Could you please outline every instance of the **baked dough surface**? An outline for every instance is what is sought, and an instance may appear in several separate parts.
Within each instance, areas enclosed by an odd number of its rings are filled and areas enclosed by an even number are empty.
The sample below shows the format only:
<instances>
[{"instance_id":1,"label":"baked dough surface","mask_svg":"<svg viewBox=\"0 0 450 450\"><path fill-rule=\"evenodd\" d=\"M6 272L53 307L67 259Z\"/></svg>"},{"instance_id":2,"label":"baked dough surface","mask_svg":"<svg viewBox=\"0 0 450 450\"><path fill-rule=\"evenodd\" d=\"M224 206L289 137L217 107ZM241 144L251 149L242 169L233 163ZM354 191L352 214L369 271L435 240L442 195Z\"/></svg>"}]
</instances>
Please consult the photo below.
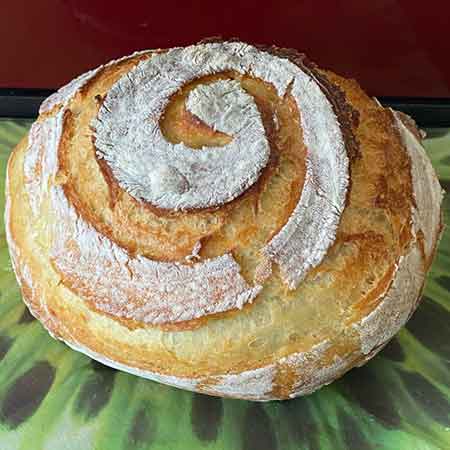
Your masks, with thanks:
<instances>
[{"instance_id":1,"label":"baked dough surface","mask_svg":"<svg viewBox=\"0 0 450 450\"><path fill-rule=\"evenodd\" d=\"M307 148L304 142L300 111L290 91L281 98L272 84L254 76L230 70L193 80L171 97L160 121L161 132L170 143L182 143L201 152L203 147L222 147L234 138L208 126L185 108L188 95L197 86L223 80L237 80L257 105L270 146L270 158L255 184L234 200L217 208L181 211L165 210L137 199L120 187L106 162L97 156L92 124L112 86L134 68L162 51L147 51L102 67L74 93L71 99L50 105L38 118L34 136L27 137L15 148L8 165L6 226L10 251L25 302L53 336L107 364L159 381L208 394L261 400L282 399L309 393L372 357L400 328L416 308L441 229L440 207L441 191L431 164L422 150L417 127L401 115L382 107L362 91L358 84L304 62L335 102L341 113L336 115L346 133L350 177L345 203L333 241L320 263L311 269L295 288L287 284L276 261L268 263L261 249L284 227L299 201L305 181ZM148 259L157 263L200 264L229 253L239 266L243 284L262 286L253 299L242 305L181 320L144 320L142 315L127 313L132 308L142 308L142 292L153 287L155 281L133 279L141 288L126 287L128 303L121 303L103 284L119 285L128 270L135 277L134 265ZM61 126L56 161L49 161L48 143L58 133L46 123L59 119ZM88 260L82 246L92 246L95 239L110 250ZM113 266L106 265L113 244L124 250ZM265 49L281 58L300 58L289 50ZM71 239L63 239L64 230L71 231ZM213 289L222 283L212 278Z\"/></svg>"}]
</instances>

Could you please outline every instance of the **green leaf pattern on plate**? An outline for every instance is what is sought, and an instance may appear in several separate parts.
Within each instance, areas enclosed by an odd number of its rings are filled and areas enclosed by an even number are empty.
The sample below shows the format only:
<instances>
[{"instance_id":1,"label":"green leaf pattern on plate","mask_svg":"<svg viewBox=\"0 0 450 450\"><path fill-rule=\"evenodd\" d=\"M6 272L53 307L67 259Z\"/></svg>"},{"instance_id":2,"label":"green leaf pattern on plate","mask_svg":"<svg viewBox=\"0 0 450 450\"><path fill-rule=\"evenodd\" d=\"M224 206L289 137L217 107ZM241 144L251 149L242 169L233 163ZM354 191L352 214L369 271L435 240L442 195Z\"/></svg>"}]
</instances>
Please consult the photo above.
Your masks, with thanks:
<instances>
[{"instance_id":1,"label":"green leaf pattern on plate","mask_svg":"<svg viewBox=\"0 0 450 450\"><path fill-rule=\"evenodd\" d=\"M42 327L24 308L10 263L2 224L0 246L0 450L132 450L136 449L173 450L215 449L232 450L346 449L359 450L381 449L392 450L438 450L450 448L450 229L446 230L440 244L439 252L429 275L423 302L410 321L378 356L362 368L353 370L341 379L310 396L289 401L260 404L242 401L212 398L175 389L105 367L53 340ZM425 146L439 175L443 188L450 192L450 130L431 130ZM0 191L4 192L5 170L10 151L29 129L31 120L0 120ZM450 224L450 199L448 195L444 200L444 221ZM3 213L4 199L2 194L0 208Z\"/></svg>"}]
</instances>

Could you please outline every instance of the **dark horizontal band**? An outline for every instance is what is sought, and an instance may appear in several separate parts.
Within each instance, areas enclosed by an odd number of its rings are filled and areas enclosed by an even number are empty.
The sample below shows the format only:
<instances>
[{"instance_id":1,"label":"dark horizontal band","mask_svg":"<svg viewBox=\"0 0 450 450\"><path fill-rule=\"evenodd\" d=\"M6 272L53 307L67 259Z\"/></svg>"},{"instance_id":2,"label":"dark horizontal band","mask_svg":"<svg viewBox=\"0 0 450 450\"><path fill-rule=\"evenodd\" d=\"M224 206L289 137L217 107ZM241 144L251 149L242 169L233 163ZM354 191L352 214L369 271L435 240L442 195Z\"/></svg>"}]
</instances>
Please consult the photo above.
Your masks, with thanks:
<instances>
[{"instance_id":1,"label":"dark horizontal band","mask_svg":"<svg viewBox=\"0 0 450 450\"><path fill-rule=\"evenodd\" d=\"M412 116L420 127L450 127L450 98L396 97L382 96L377 98L384 106L388 106ZM43 100L54 92L54 90L46 89L0 88L0 117L21 118L33 118L37 116L39 107Z\"/></svg>"},{"instance_id":2,"label":"dark horizontal band","mask_svg":"<svg viewBox=\"0 0 450 450\"><path fill-rule=\"evenodd\" d=\"M21 118L34 118L38 116L39 107L43 100L56 91L50 89L14 88L0 88L0 117Z\"/></svg>"},{"instance_id":3,"label":"dark horizontal band","mask_svg":"<svg viewBox=\"0 0 450 450\"><path fill-rule=\"evenodd\" d=\"M450 127L450 98L434 98L412 97L393 97L384 96L378 97L379 101L385 106L388 106L396 110L404 112L413 118L419 126L425 128L430 127L434 127L438 128L443 127Z\"/></svg>"}]
</instances>

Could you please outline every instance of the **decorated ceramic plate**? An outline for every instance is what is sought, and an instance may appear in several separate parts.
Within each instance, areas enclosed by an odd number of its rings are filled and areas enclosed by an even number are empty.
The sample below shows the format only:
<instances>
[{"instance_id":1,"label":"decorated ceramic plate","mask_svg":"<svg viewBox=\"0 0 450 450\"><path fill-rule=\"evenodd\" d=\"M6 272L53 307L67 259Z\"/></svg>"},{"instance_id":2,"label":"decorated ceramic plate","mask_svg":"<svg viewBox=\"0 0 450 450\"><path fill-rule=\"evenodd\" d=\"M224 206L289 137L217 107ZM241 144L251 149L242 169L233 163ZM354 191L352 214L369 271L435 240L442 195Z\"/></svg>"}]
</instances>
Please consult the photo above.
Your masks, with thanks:
<instances>
[{"instance_id":1,"label":"decorated ceramic plate","mask_svg":"<svg viewBox=\"0 0 450 450\"><path fill-rule=\"evenodd\" d=\"M409 322L381 353L365 366L351 371L341 379L310 396L283 402L256 403L208 397L175 389L108 368L70 349L62 343L52 339L42 327L28 312L22 302L10 263L3 230L0 245L0 450L34 450L205 449L243 450L338 449L438 450L450 447L450 231L446 229L441 241L438 254L430 273L422 304ZM425 146L440 177L441 185L448 191L450 187L450 130L430 130ZM31 121L1 120L0 125L0 191L4 191L5 168L9 153L31 125ZM447 195L443 204L446 224L450 222L450 199ZM2 222L4 202L3 195L0 201Z\"/></svg>"}]
</instances>

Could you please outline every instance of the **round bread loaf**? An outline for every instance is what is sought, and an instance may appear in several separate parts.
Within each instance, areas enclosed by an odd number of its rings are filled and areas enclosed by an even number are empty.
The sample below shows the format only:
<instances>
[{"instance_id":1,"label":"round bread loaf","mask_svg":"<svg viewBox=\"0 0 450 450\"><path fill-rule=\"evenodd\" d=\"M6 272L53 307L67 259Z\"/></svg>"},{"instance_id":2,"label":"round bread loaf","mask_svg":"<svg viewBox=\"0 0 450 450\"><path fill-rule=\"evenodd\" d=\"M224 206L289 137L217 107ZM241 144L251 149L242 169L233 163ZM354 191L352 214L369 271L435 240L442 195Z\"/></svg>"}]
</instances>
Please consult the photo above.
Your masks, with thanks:
<instances>
[{"instance_id":1,"label":"round bread loaf","mask_svg":"<svg viewBox=\"0 0 450 450\"><path fill-rule=\"evenodd\" d=\"M211 41L183 48L141 51L83 74L47 99L27 137L15 148L8 165L6 227L10 253L25 303L53 337L105 364L156 381L207 394L255 400L285 399L310 393L373 357L408 319L417 306L442 227L440 209L442 193L435 173L422 147L421 134L409 117L385 108L364 93L357 83L316 67L303 55L288 49L252 46L238 41Z\"/></svg>"}]
</instances>

